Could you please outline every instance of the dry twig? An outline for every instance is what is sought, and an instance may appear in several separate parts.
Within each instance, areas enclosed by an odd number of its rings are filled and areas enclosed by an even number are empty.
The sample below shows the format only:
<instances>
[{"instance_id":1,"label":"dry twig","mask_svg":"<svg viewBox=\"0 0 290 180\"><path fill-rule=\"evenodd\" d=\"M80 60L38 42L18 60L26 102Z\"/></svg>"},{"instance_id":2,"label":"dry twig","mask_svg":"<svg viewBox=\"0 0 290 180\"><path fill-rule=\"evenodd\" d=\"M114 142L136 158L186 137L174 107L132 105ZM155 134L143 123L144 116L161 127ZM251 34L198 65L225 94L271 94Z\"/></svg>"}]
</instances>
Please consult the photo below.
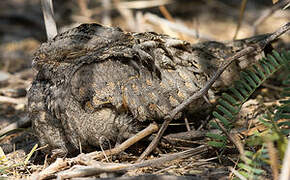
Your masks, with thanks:
<instances>
[{"instance_id":1,"label":"dry twig","mask_svg":"<svg viewBox=\"0 0 290 180\"><path fill-rule=\"evenodd\" d=\"M237 171L232 167L228 167L229 170L237 177L242 180L248 180L246 178Z\"/></svg>"},{"instance_id":2,"label":"dry twig","mask_svg":"<svg viewBox=\"0 0 290 180\"><path fill-rule=\"evenodd\" d=\"M265 39L264 40L252 45L250 45L246 48L229 57L224 60L225 63L221 66L213 76L201 90L191 96L178 106L174 109L164 118L164 121L157 135L147 148L141 155L138 160L139 161L143 160L145 157L151 153L153 149L155 149L163 134L170 123L177 113L181 112L182 110L195 100L204 96L219 77L229 65L237 59L241 57L251 53L255 51L261 52L265 47L268 44L286 32L290 29L290 22L288 22L288 23L278 29L278 30L271 34Z\"/></svg>"},{"instance_id":3,"label":"dry twig","mask_svg":"<svg viewBox=\"0 0 290 180\"><path fill-rule=\"evenodd\" d=\"M261 24L268 18L272 15L278 10L282 8L287 5L290 1L288 0L282 0L276 4L269 9L264 10L257 20L253 23L253 35L256 35L257 31L257 27Z\"/></svg>"},{"instance_id":4,"label":"dry twig","mask_svg":"<svg viewBox=\"0 0 290 180\"><path fill-rule=\"evenodd\" d=\"M80 177L84 177L97 175L101 173L110 172L122 172L139 168L146 167L151 166L149 167L159 166L166 162L179 159L186 158L199 154L206 152L208 149L208 147L203 145L196 148L193 148L185 151L167 155L163 157L134 164L130 164L108 163L103 163L96 161L92 160L90 155L82 154L74 158L64 160L59 158L55 162L45 169L39 173L36 173L32 175L31 179L39 179L37 180L45 179L50 177L54 177L54 173L58 172L58 179L62 179ZM77 164L71 168L67 170L61 171L68 168L73 164Z\"/></svg>"},{"instance_id":5,"label":"dry twig","mask_svg":"<svg viewBox=\"0 0 290 180\"><path fill-rule=\"evenodd\" d=\"M158 17L159 16L150 13L146 13L144 16L145 19L149 22L157 25L160 26L160 24L163 24L175 31L186 34L193 37L197 38L197 37L202 39L209 40L214 40L214 38L209 36L210 35L200 34L202 33L197 33L197 31L193 29L190 29L184 25L176 22L172 22L166 19Z\"/></svg>"},{"instance_id":6,"label":"dry twig","mask_svg":"<svg viewBox=\"0 0 290 180\"><path fill-rule=\"evenodd\" d=\"M272 141L271 140L267 140L269 141L266 141L267 147L269 153L268 153L269 155L271 168L272 170L272 174L273 180L278 180L279 176L279 165L277 152Z\"/></svg>"},{"instance_id":7,"label":"dry twig","mask_svg":"<svg viewBox=\"0 0 290 180\"><path fill-rule=\"evenodd\" d=\"M283 164L279 180L289 180L290 178L290 138L288 138L288 144L287 149L284 156L283 163Z\"/></svg>"},{"instance_id":8,"label":"dry twig","mask_svg":"<svg viewBox=\"0 0 290 180\"><path fill-rule=\"evenodd\" d=\"M5 134L10 131L12 131L19 128L26 126L31 122L29 118L27 117L29 116L25 116L21 118L17 121L5 127L0 130L0 136L4 135Z\"/></svg>"},{"instance_id":9,"label":"dry twig","mask_svg":"<svg viewBox=\"0 0 290 180\"><path fill-rule=\"evenodd\" d=\"M243 0L241 4L240 11L239 19L236 30L234 35L233 40L235 40L237 36L241 26L243 20L244 14L246 8L247 0Z\"/></svg>"},{"instance_id":10,"label":"dry twig","mask_svg":"<svg viewBox=\"0 0 290 180\"><path fill-rule=\"evenodd\" d=\"M111 26L112 23L110 11L111 11L111 7L112 5L111 0L102 0L102 6L104 10L103 16L102 19L102 24L109 26Z\"/></svg>"},{"instance_id":11,"label":"dry twig","mask_svg":"<svg viewBox=\"0 0 290 180\"><path fill-rule=\"evenodd\" d=\"M53 8L52 0L41 0L42 9L44 17L45 26L47 34L47 38L50 39L51 39L57 35L57 29L56 24L54 19L54 15Z\"/></svg>"},{"instance_id":12,"label":"dry twig","mask_svg":"<svg viewBox=\"0 0 290 180\"><path fill-rule=\"evenodd\" d=\"M193 148L182 152L176 153L163 157L134 164L113 164L111 163L107 164L103 163L100 165L101 164L90 166L75 166L68 170L63 172L58 173L59 180L60 179L79 177L83 177L97 175L101 173L108 172L121 172L135 169L143 167L148 167L159 166L166 162L167 162L178 159L185 158L198 154L205 152L208 148L203 145L196 148Z\"/></svg>"},{"instance_id":13,"label":"dry twig","mask_svg":"<svg viewBox=\"0 0 290 180\"><path fill-rule=\"evenodd\" d=\"M158 131L158 127L157 124L153 123L146 128L139 132L135 135L132 137L128 139L124 142L118 146L112 149L105 150L104 152L93 152L86 155L92 158L101 158L105 156L114 155L119 153L125 150L129 147L142 139L147 136L153 133L154 132Z\"/></svg>"},{"instance_id":14,"label":"dry twig","mask_svg":"<svg viewBox=\"0 0 290 180\"><path fill-rule=\"evenodd\" d=\"M241 142L239 137L235 134L228 132L224 126L219 121L215 121L221 129L223 132L227 137L235 146L238 150L240 154L241 158L241 159L245 160L246 158L244 148L242 143Z\"/></svg>"},{"instance_id":15,"label":"dry twig","mask_svg":"<svg viewBox=\"0 0 290 180\"><path fill-rule=\"evenodd\" d=\"M119 6L128 8L129 9L141 9L150 8L158 6L167 5L165 4L169 4L173 1L171 0L149 0L143 1L145 0L141 1L139 0L137 1L126 1L118 2L119 4Z\"/></svg>"}]
</instances>

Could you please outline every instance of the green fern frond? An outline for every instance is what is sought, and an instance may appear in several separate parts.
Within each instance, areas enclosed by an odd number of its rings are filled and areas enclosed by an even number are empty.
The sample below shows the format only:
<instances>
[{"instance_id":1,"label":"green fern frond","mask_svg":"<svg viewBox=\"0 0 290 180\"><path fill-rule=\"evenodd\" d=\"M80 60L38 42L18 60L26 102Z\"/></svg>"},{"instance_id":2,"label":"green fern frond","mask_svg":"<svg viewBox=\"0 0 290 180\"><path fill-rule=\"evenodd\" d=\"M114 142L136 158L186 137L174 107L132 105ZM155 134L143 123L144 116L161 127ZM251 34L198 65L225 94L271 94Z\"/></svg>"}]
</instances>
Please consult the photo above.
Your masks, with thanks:
<instances>
[{"instance_id":1,"label":"green fern frond","mask_svg":"<svg viewBox=\"0 0 290 180\"><path fill-rule=\"evenodd\" d=\"M265 142L272 141L276 146L280 161L283 159L287 144L287 137L290 133L290 74L289 72L286 78L282 84L286 86L283 90L282 95L286 99L279 101L281 105L277 107L274 114L269 112L258 120L268 129L262 132L254 132L254 135L247 137L246 142L247 147L252 147L253 152L246 150L244 154L245 155L241 162L238 165L238 172L247 179L260 179L265 176L271 162L269 158L269 153L267 148L265 148ZM241 73L241 79L235 83L234 87L230 88L231 94L225 93L222 96L218 101L217 110L213 112L213 116L217 118L227 131L230 131L234 124L235 117L240 110L243 104L262 83L274 73L282 67L286 67L288 71L290 72L290 51L284 51L280 54L275 51L266 58L262 58L257 65L255 65L251 68ZM220 131L218 135L208 134L211 140L208 144L217 147L226 147L227 141ZM212 127L221 130L217 123L211 122ZM268 168L265 169L266 165Z\"/></svg>"},{"instance_id":2,"label":"green fern frond","mask_svg":"<svg viewBox=\"0 0 290 180\"><path fill-rule=\"evenodd\" d=\"M250 68L244 71L240 75L241 79L235 82L233 87L229 88L230 92L221 94L223 95L217 100L218 104L216 107L216 111L213 112L213 116L220 121L223 126L229 131L233 128L233 124L236 116L240 110L242 106L259 86L274 73L290 62L289 51L284 51L280 54L274 50L270 56L269 54L266 58L262 58L257 65L254 65ZM209 144L218 144L219 146L223 144L226 145L226 140L222 140L219 138L215 138L214 134L208 133L207 136L214 140ZM219 125L215 122L211 122L210 125L214 128L220 130ZM290 114L283 113L278 115L287 118ZM286 92L286 96L289 92L290 95L290 88ZM283 112L288 108L290 107L284 107ZM290 84L290 79L289 82L284 82ZM216 141L216 143L212 142Z\"/></svg>"}]
</instances>

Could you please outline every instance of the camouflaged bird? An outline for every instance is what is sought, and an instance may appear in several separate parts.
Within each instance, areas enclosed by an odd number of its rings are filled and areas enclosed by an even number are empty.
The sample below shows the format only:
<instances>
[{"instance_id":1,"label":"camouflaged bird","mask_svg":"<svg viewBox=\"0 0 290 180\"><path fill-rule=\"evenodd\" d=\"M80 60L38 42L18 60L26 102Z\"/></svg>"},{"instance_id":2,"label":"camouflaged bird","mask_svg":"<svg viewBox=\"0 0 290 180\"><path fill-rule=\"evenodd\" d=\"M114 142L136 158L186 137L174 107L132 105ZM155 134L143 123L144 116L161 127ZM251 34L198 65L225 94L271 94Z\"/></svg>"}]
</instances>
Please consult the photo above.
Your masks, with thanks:
<instances>
[{"instance_id":1,"label":"camouflaged bird","mask_svg":"<svg viewBox=\"0 0 290 180\"><path fill-rule=\"evenodd\" d=\"M42 145L48 144L50 150L56 149L66 153L77 152L81 146L83 150L88 151L93 147L97 147L105 141L120 142L138 132L138 123L161 119L191 95L200 90L222 63L224 58L240 50L257 39L247 39L228 43L208 42L192 45L187 42L164 35L157 34L152 32L138 33L125 32L118 28L104 26L96 24L83 24L77 27L60 34L50 41L43 43L36 53L33 62L33 66L38 72L28 93L28 108L33 127ZM214 98L214 93L229 84L239 76L239 72L244 64L249 65L246 57L237 63L233 63L222 75L209 92L209 99ZM208 106L202 97L187 108L192 113L202 110Z\"/></svg>"}]
</instances>

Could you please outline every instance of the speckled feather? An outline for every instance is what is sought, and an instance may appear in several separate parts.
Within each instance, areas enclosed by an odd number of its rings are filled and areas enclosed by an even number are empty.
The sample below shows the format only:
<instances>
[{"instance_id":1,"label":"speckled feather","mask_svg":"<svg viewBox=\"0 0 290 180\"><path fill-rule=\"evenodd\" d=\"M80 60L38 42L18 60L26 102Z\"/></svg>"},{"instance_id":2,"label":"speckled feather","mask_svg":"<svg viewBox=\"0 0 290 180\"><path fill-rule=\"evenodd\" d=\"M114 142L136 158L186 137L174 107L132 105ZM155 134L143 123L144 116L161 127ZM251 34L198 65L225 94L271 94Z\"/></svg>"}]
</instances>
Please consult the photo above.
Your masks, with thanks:
<instances>
[{"instance_id":1,"label":"speckled feather","mask_svg":"<svg viewBox=\"0 0 290 180\"><path fill-rule=\"evenodd\" d=\"M90 151L92 147L96 147L105 142L119 142L129 137L138 131L139 122L161 119L180 103L203 87L206 82L222 63L223 58L242 48L248 42L242 41L237 41L239 45L232 43L206 42L195 45L164 35L153 33L134 33L124 32L118 28L107 27L96 24L84 24L56 36L53 40L42 44L36 53L33 62L33 66L38 72L29 91L28 98L28 108L33 127L42 145L49 144L49 150L58 149L66 153L76 152L81 144L84 150ZM237 64L233 64L221 77L209 93L211 94L210 98L214 98L214 92L231 82L238 77L241 67ZM206 107L204 100L200 99L188 108L194 112Z\"/></svg>"}]
</instances>

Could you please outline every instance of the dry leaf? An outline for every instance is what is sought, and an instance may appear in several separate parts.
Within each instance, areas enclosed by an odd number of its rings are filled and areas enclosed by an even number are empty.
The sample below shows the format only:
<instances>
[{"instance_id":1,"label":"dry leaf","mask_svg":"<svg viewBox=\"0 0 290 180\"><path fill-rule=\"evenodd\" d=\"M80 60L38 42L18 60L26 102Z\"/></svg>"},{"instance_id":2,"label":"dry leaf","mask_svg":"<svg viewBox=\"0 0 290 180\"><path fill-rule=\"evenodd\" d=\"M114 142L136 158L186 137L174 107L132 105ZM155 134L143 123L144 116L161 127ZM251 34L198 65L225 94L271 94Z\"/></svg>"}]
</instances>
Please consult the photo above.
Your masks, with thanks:
<instances>
[{"instance_id":1,"label":"dry leaf","mask_svg":"<svg viewBox=\"0 0 290 180\"><path fill-rule=\"evenodd\" d=\"M2 164L6 162L7 160L6 156L4 152L0 146L0 164Z\"/></svg>"}]
</instances>

